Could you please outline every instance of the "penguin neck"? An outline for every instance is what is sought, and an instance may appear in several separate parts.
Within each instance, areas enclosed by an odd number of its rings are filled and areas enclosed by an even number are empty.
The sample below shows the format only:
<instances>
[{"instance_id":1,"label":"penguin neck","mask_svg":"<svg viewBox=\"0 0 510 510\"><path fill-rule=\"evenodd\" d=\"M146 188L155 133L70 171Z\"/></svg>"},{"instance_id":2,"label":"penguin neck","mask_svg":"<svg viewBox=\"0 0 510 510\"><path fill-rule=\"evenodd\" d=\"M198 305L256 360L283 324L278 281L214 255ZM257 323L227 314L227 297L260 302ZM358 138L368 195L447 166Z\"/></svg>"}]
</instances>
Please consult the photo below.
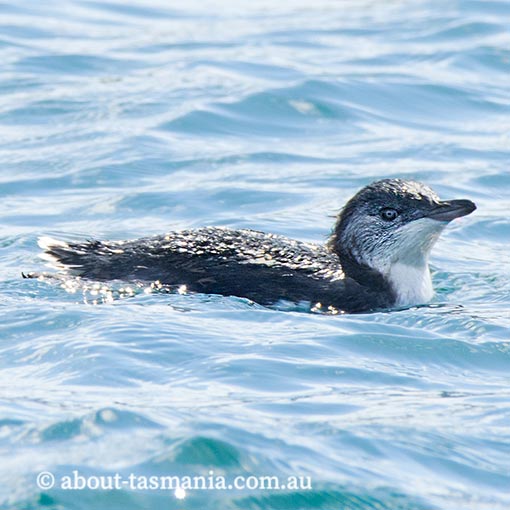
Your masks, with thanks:
<instances>
[{"instance_id":1,"label":"penguin neck","mask_svg":"<svg viewBox=\"0 0 510 510\"><path fill-rule=\"evenodd\" d=\"M389 278L377 270L372 268L365 264L359 262L351 255L346 252L341 252L335 251L340 260L344 274L357 282L361 285L375 292L386 292L394 294L394 291Z\"/></svg>"},{"instance_id":2,"label":"penguin neck","mask_svg":"<svg viewBox=\"0 0 510 510\"><path fill-rule=\"evenodd\" d=\"M396 296L396 305L401 306L406 306L428 302L433 296L433 287L428 263L424 260L423 264L415 265L411 265L400 262L393 263L390 267L386 276L387 279Z\"/></svg>"}]
</instances>

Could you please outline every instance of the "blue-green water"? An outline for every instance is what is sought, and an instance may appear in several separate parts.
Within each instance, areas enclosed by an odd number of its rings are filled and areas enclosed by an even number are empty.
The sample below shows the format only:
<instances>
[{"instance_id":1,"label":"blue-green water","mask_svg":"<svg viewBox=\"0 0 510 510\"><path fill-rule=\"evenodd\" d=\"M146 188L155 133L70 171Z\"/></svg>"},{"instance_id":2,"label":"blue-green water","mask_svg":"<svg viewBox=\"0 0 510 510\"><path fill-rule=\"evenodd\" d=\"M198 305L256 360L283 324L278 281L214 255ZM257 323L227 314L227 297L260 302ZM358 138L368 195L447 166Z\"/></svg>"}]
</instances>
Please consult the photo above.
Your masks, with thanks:
<instances>
[{"instance_id":1,"label":"blue-green water","mask_svg":"<svg viewBox=\"0 0 510 510\"><path fill-rule=\"evenodd\" d=\"M141 0L14 2L0 3L0 398L0 507L12 509L150 509L507 510L510 506L510 1L352 1L232 2ZM236 298L138 293L94 306L95 290L68 292L55 284L21 279L19 272L44 269L35 240L43 234L66 239L104 238L122 239L205 225L257 228L311 241L324 241L339 208L358 188L376 178L399 176L423 180L445 198L470 198L478 204L477 212L452 224L433 251L434 305L398 312L351 316L329 316L268 309ZM312 490L188 490L180 500L169 490L74 490L37 488L36 473L50 470L59 480L77 470L84 476L115 475L264 475L312 477Z\"/></svg>"}]
</instances>

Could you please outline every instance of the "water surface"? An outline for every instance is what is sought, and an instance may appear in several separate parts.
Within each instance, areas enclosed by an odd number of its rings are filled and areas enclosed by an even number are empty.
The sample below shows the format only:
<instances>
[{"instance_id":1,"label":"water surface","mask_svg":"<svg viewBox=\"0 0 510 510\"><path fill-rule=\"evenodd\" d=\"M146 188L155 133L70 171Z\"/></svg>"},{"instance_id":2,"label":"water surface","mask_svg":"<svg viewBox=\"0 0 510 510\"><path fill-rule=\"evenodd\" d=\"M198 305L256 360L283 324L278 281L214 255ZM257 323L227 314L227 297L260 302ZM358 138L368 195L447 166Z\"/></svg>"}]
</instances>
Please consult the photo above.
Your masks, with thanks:
<instances>
[{"instance_id":1,"label":"water surface","mask_svg":"<svg viewBox=\"0 0 510 510\"><path fill-rule=\"evenodd\" d=\"M0 330L0 447L2 452L0 506L11 509L177 509L507 510L510 505L510 218L510 96L508 86L510 67L509 3L501 1L316 2L208 2L54 0L45 3L4 1L0 6ZM104 304L94 289L69 292L55 284L20 279L20 271L45 269L35 240L43 234L69 240L93 238L123 239L206 225L266 230L309 241L324 242L341 205L361 186L384 176L422 179L445 198L470 198L478 204L477 212L452 224L436 246L431 260L436 294L432 305L398 312L339 317L269 309L235 298L127 292ZM75 470L85 475L197 475L201 474L311 476L312 490L187 491L183 500L170 491L39 489L35 475L48 470L61 477Z\"/></svg>"}]
</instances>

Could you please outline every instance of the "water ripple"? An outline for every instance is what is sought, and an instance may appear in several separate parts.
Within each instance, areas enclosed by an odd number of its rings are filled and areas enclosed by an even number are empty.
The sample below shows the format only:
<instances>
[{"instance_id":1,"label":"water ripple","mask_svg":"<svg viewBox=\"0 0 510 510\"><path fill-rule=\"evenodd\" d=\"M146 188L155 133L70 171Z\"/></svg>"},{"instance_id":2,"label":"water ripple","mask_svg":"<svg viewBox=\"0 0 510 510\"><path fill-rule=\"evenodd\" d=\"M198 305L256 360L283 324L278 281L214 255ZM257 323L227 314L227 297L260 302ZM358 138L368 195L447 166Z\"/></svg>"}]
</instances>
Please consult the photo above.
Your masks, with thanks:
<instances>
[{"instance_id":1,"label":"water ripple","mask_svg":"<svg viewBox=\"0 0 510 510\"><path fill-rule=\"evenodd\" d=\"M232 3L191 0L184 5L159 1L51 0L43 4L4 2L0 5L0 157L1 368L0 373L0 444L4 452L0 504L7 508L184 508L406 510L508 509L510 324L509 191L510 126L508 1L465 0L461 4L419 0L404 3L367 0ZM337 317L265 308L242 299L149 292L117 282L106 288L20 279L20 271L47 270L38 258L37 237L43 233L68 240L94 237L122 239L211 224L271 231L310 241L324 242L341 205L360 187L376 178L401 176L423 180L447 198L466 197L477 201L477 213L450 226L432 254L435 297L430 305L389 313ZM49 470L63 476L75 469L86 474L201 475L212 469L227 475L310 475L312 491L191 491L179 502L171 492L39 490L34 482L37 471Z\"/></svg>"}]
</instances>

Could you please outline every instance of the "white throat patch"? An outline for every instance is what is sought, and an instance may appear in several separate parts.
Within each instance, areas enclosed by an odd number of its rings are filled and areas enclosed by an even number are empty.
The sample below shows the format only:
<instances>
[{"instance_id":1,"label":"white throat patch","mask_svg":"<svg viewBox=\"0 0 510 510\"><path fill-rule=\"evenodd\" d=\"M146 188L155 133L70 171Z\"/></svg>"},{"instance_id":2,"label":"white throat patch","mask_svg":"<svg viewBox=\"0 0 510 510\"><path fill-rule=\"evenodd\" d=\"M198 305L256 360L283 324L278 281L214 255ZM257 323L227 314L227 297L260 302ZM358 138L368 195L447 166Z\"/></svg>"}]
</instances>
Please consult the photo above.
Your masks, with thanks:
<instances>
[{"instance_id":1,"label":"white throat patch","mask_svg":"<svg viewBox=\"0 0 510 510\"><path fill-rule=\"evenodd\" d=\"M397 262L392 265L387 275L389 281L392 288L396 294L396 306L408 306L428 302L433 296L433 288L429 268L427 263L421 266L412 266L401 262Z\"/></svg>"},{"instance_id":2,"label":"white throat patch","mask_svg":"<svg viewBox=\"0 0 510 510\"><path fill-rule=\"evenodd\" d=\"M379 271L389 282L396 295L396 306L409 306L428 302L433 296L433 288L428 263L429 254L446 223L439 222L428 218L423 218L414 221L402 227L394 237L393 243L387 243L381 251L374 253L370 265Z\"/></svg>"}]
</instances>

